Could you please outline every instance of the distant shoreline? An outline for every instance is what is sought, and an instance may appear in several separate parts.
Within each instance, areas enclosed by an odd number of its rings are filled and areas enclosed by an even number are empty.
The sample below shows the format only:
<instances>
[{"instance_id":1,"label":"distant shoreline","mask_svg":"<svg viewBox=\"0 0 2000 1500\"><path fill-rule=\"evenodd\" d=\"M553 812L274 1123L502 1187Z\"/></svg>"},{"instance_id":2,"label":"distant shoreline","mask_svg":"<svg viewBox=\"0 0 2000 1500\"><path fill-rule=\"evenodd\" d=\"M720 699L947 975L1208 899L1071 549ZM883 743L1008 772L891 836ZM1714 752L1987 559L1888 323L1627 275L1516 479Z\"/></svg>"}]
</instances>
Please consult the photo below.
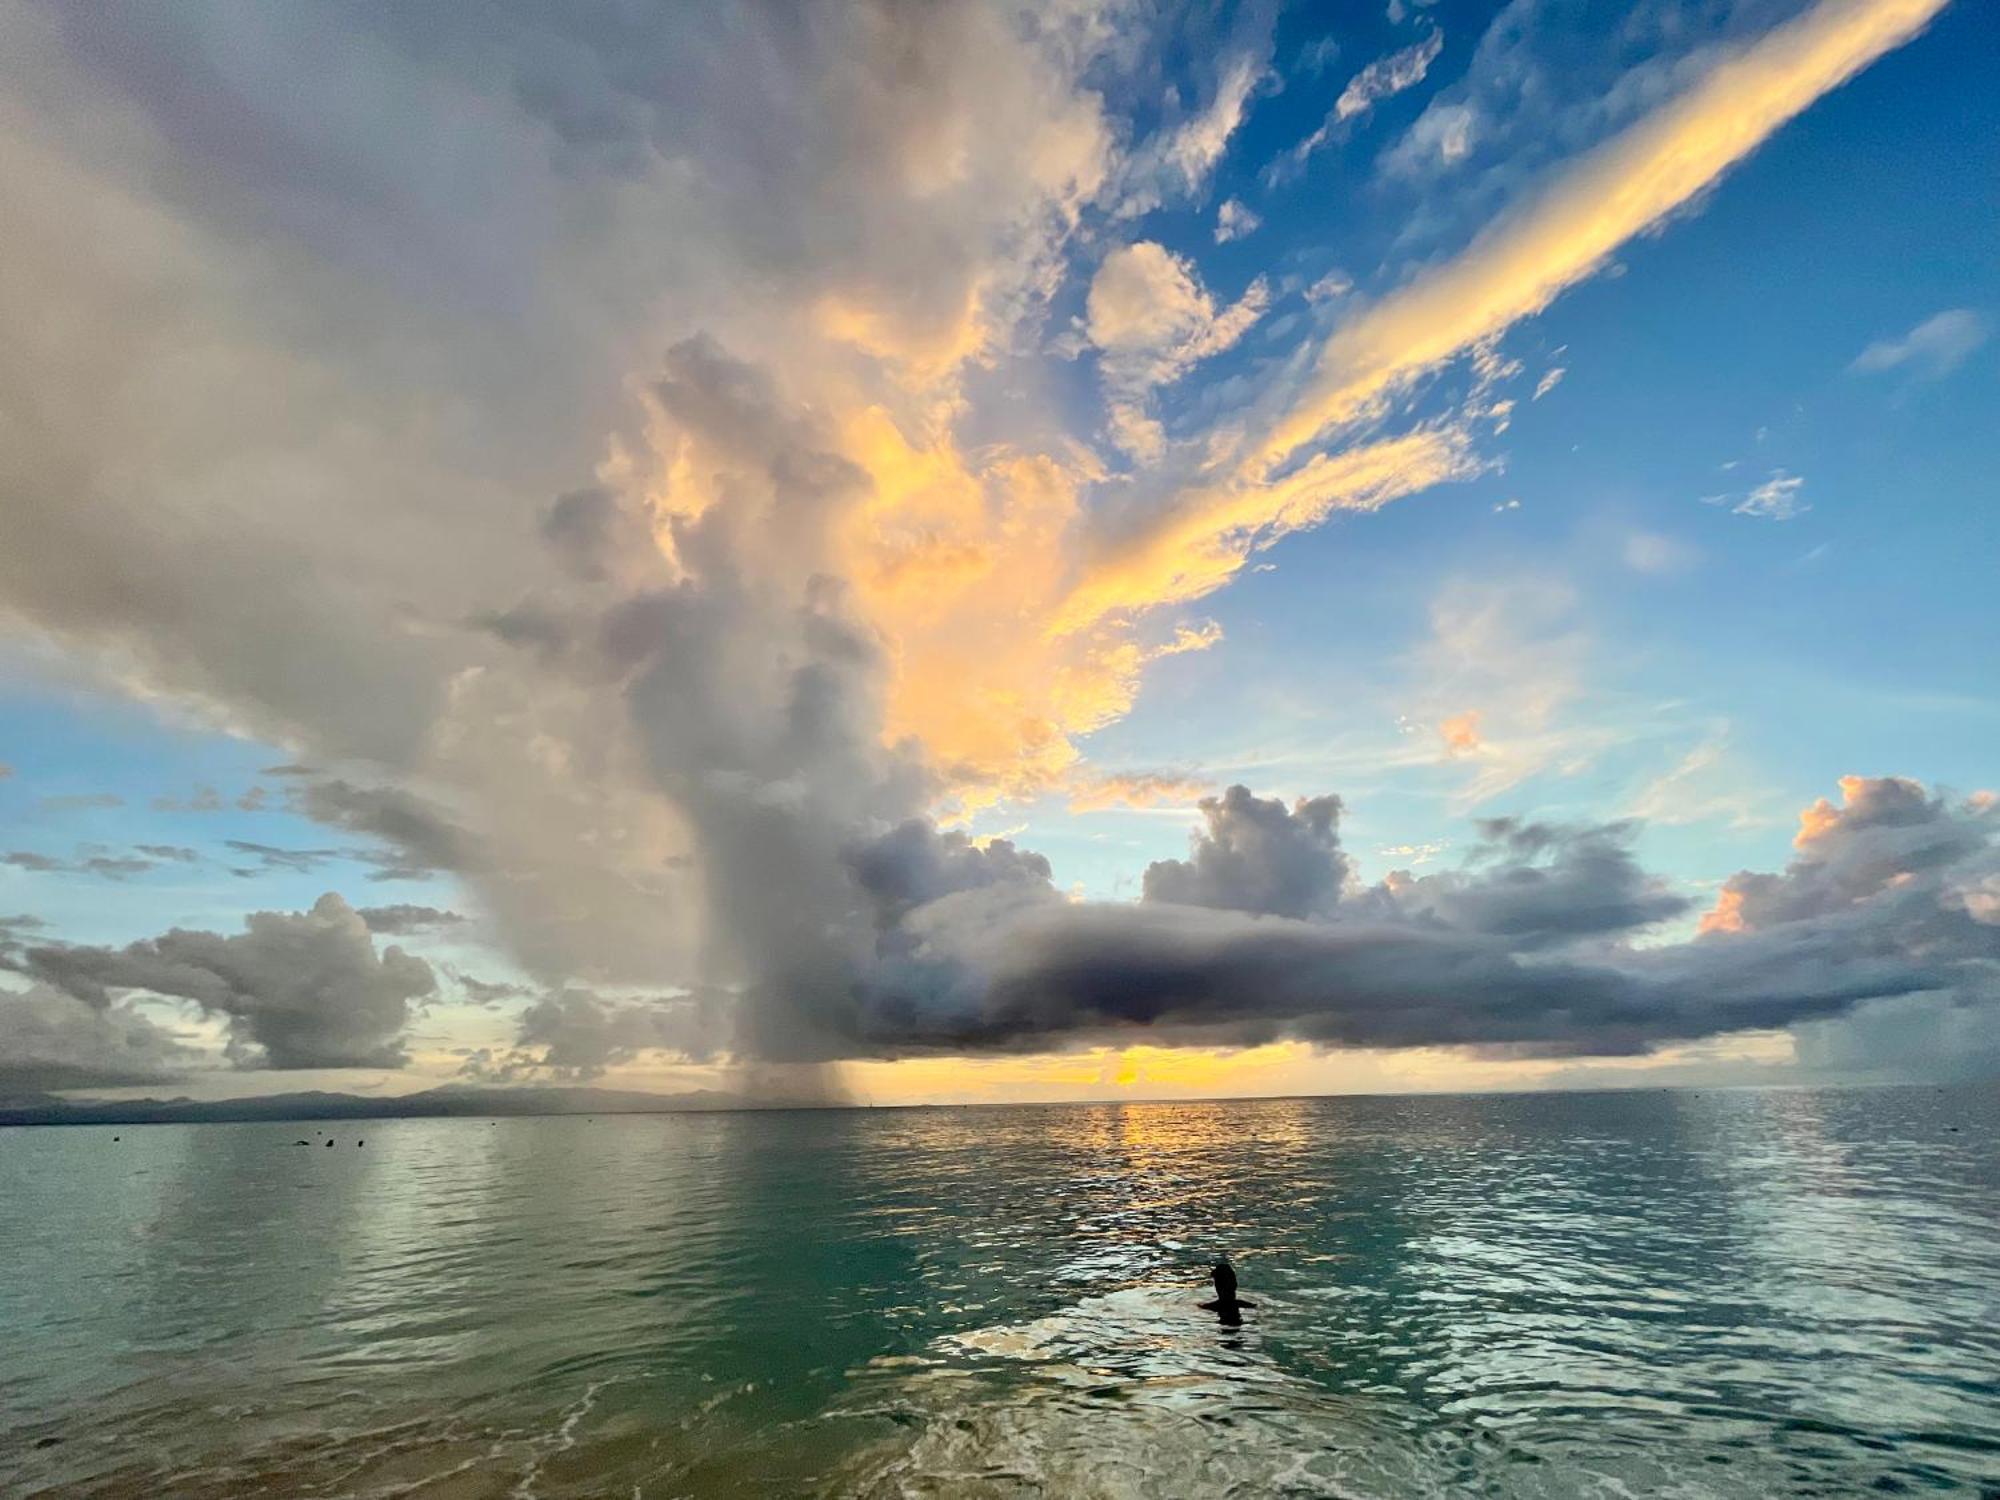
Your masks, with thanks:
<instances>
[{"instance_id":1,"label":"distant shoreline","mask_svg":"<svg viewBox=\"0 0 2000 1500\"><path fill-rule=\"evenodd\" d=\"M1301 1099L1351 1099L1558 1098L1610 1094L1754 1092L1903 1088L1944 1090L1977 1085L1981 1080L1958 1079L1936 1084L1881 1080L1806 1082L1779 1081L1722 1085L1638 1085L1620 1088L1464 1091L1400 1094L1265 1095L1194 1098L1096 1099L883 1104L837 1100L762 1099L710 1089L671 1095L577 1087L482 1088L446 1087L381 1098L317 1091L220 1100L164 1099L70 1101L51 1096L0 1103L0 1128L211 1123L285 1123L401 1119L495 1119L893 1109L903 1110L1276 1102Z\"/></svg>"}]
</instances>

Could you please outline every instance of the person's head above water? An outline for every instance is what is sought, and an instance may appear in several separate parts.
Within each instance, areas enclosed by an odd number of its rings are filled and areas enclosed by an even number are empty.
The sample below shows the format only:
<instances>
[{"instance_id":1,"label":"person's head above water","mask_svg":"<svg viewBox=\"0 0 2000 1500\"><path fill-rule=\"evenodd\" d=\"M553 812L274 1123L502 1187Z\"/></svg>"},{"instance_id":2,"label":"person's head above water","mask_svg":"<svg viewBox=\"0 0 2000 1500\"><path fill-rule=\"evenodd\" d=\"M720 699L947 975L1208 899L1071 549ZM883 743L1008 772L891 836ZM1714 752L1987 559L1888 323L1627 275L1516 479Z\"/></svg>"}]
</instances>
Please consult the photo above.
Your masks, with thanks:
<instances>
[{"instance_id":1,"label":"person's head above water","mask_svg":"<svg viewBox=\"0 0 2000 1500\"><path fill-rule=\"evenodd\" d=\"M1228 1302L1236 1300L1237 1277L1227 1255L1218 1258L1214 1265L1211 1273L1218 1300Z\"/></svg>"}]
</instances>

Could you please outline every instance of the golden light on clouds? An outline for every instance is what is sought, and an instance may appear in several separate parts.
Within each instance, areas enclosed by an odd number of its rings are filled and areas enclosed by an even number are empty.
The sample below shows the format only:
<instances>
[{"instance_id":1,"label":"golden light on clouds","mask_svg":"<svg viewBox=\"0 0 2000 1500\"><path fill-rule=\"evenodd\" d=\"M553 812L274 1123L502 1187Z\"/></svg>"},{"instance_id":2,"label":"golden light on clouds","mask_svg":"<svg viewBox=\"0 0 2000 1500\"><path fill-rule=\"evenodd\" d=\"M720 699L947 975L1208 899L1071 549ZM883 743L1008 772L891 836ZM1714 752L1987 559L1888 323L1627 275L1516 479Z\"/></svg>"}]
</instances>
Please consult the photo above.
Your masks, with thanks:
<instances>
[{"instance_id":1,"label":"golden light on clouds","mask_svg":"<svg viewBox=\"0 0 2000 1500\"><path fill-rule=\"evenodd\" d=\"M1474 753L1480 749L1482 742L1480 730L1481 716L1479 710L1468 710L1448 717L1439 723L1438 731L1449 755L1457 756Z\"/></svg>"},{"instance_id":2,"label":"golden light on clouds","mask_svg":"<svg viewBox=\"0 0 2000 1500\"><path fill-rule=\"evenodd\" d=\"M1103 548L1084 568L1046 626L1057 637L1131 619L1150 609L1200 599L1236 578L1254 552L1287 534L1315 526L1338 510L1369 511L1437 484L1469 474L1476 467L1462 435L1451 429L1426 429L1317 458L1280 481L1212 488L1182 498L1157 518Z\"/></svg>"},{"instance_id":3,"label":"golden light on clouds","mask_svg":"<svg viewBox=\"0 0 2000 1500\"><path fill-rule=\"evenodd\" d=\"M1582 158L1530 205L1493 226L1459 257L1393 294L1333 334L1321 352L1316 377L1258 450L1252 470L1268 472L1327 430L1368 413L1393 386L1446 360L1546 307L1560 292L1596 270L1618 247L1681 208L1812 102L1921 30L1943 7L1946 0L1827 0L1717 66L1691 89Z\"/></svg>"},{"instance_id":4,"label":"golden light on clouds","mask_svg":"<svg viewBox=\"0 0 2000 1500\"><path fill-rule=\"evenodd\" d=\"M1923 26L1943 0L1829 0L1717 66L1683 95L1581 159L1525 209L1493 226L1455 259L1363 312L1328 338L1308 386L1240 459L1227 456L1241 437L1211 432L1220 466L1134 521L1109 527L1086 498L1102 470L1059 440L965 452L953 435L966 364L993 346L997 316L988 306L996 272L970 273L960 302L925 319L854 293L820 297L792 373L835 432L837 449L865 476L864 495L835 521L834 561L852 586L851 604L882 640L890 663L884 739L921 743L958 812L1068 786L1086 807L1118 793L1089 787L1077 741L1129 713L1151 661L1215 643L1214 630L1192 622L1148 623L1229 584L1257 551L1343 511L1365 512L1480 470L1465 417L1334 447L1287 469L1295 454L1330 428L1380 414L1399 382L1491 339L1603 263L1618 246L1683 205L1814 99ZM1104 343L1111 321L1169 367L1147 377L1167 380L1186 362L1155 347L1230 342L1210 328L1226 317L1163 250L1145 245L1113 252L1185 282L1161 332L1111 295L1121 283L1102 274L1093 286L1092 326ZM663 439L671 511L697 514L708 490L670 438ZM865 395L834 351L878 360L897 408ZM1476 717L1461 714L1440 725L1450 752L1466 755L1484 744ZM1075 212L1073 173L1065 167L1062 214Z\"/></svg>"}]
</instances>

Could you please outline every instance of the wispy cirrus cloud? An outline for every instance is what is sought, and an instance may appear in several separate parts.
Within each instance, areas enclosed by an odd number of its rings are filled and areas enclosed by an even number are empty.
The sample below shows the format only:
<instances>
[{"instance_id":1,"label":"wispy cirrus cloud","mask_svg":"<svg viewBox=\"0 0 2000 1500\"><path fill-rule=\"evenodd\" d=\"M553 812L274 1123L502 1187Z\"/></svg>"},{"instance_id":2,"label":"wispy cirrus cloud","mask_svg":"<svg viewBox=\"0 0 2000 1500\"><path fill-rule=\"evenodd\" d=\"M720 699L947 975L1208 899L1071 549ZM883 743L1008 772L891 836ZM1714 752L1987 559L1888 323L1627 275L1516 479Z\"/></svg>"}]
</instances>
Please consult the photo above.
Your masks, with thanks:
<instances>
[{"instance_id":1,"label":"wispy cirrus cloud","mask_svg":"<svg viewBox=\"0 0 2000 1500\"><path fill-rule=\"evenodd\" d=\"M1791 118L1885 52L1911 39L1943 8L1944 0L1826 0L1719 61L1683 92L1562 171L1546 189L1492 226L1457 258L1389 296L1333 334L1322 349L1314 376L1255 451L1259 467L1276 466L1325 431L1361 415L1394 386L1541 310L1565 289L1597 269L1616 248L1684 206Z\"/></svg>"},{"instance_id":2,"label":"wispy cirrus cloud","mask_svg":"<svg viewBox=\"0 0 2000 1500\"><path fill-rule=\"evenodd\" d=\"M1803 498L1805 479L1780 469L1773 471L1765 481L1740 494L1721 494L1703 497L1704 503L1728 508L1732 514L1779 522L1791 521L1812 508Z\"/></svg>"},{"instance_id":3,"label":"wispy cirrus cloud","mask_svg":"<svg viewBox=\"0 0 2000 1500\"><path fill-rule=\"evenodd\" d=\"M1990 334L1989 321L1973 309L1959 308L1942 311L1929 317L1902 336L1879 340L1867 346L1849 365L1850 372L1869 374L1901 370L1921 380L1940 380L1951 374L1987 341Z\"/></svg>"},{"instance_id":4,"label":"wispy cirrus cloud","mask_svg":"<svg viewBox=\"0 0 2000 1500\"><path fill-rule=\"evenodd\" d=\"M1368 113L1377 104L1422 82L1444 45L1443 29L1433 27L1419 42L1371 62L1348 81L1319 127L1265 167L1264 181L1274 187L1296 178L1313 155L1330 143L1344 126Z\"/></svg>"}]
</instances>

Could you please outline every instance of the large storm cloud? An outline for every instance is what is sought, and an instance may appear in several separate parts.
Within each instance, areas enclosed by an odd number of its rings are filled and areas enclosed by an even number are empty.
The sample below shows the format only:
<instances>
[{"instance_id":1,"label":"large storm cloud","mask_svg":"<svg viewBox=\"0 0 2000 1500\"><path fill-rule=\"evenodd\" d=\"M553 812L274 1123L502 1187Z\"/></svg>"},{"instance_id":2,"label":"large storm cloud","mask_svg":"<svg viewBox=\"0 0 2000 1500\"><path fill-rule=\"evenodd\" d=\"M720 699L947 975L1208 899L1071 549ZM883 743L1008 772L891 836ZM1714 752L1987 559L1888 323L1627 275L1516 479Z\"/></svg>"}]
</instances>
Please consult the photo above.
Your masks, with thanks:
<instances>
[{"instance_id":1,"label":"large storm cloud","mask_svg":"<svg viewBox=\"0 0 2000 1500\"><path fill-rule=\"evenodd\" d=\"M1816 809L1788 870L1733 878L1699 936L1673 929L1690 900L1639 866L1631 826L1488 820L1462 869L1368 878L1341 842L1337 795L1283 801L1234 786L1206 802L1187 857L1152 862L1137 904L1069 902L1040 853L958 831L970 813L1082 785L1084 741L1129 712L1148 664L1221 638L1191 607L1238 576L1258 549L1342 510L1368 511L1476 470L1471 409L1414 416L1401 399L1427 373L1493 341L1701 190L1786 118L1923 23L1810 6L1760 66L1705 73L1481 237L1343 325L1185 409L1208 427L1147 432L1155 467L1115 474L1089 432L1044 419L1074 382L1034 356L1089 346L1061 320L1145 205L1198 202L1273 53L1267 26L1230 40L1146 133L1110 114L1160 115L1153 44L1082 7L869 4L789 10L366 7L352 15L191 5L131 14L23 6L0 66L15 112L0 135L0 189L13 211L0 299L0 606L90 682L284 750L290 810L381 849L376 878L452 877L535 993L503 1069L579 1077L646 1051L800 1062L1137 1038L1618 1053L1737 1029L1815 1023L1863 1003L1971 1004L1993 992L1993 811L1893 780L1850 782L1842 806ZM398 1064L430 966L370 936L438 925L416 904L355 909L331 894L306 913L257 912L239 934L175 930L118 946L0 937L50 1077L149 1077L172 1055L123 996L168 996L223 1022L239 1064L283 1068ZM237 842L250 871L320 869L337 851Z\"/></svg>"}]
</instances>

